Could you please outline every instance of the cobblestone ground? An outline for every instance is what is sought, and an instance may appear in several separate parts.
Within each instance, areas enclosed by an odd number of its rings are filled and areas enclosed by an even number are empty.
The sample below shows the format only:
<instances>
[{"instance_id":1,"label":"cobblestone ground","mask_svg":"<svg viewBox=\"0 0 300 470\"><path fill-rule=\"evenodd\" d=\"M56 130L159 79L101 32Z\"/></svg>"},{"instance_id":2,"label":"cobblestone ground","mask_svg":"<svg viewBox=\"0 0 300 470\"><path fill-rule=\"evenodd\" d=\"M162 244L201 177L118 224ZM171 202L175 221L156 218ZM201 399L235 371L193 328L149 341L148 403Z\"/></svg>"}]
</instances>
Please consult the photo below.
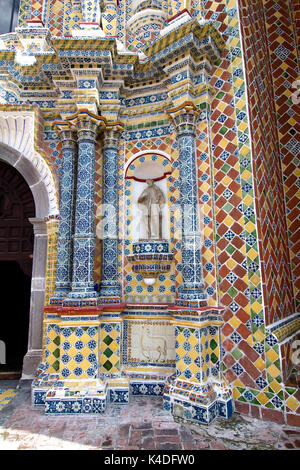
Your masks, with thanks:
<instances>
[{"instance_id":1,"label":"cobblestone ground","mask_svg":"<svg viewBox=\"0 0 300 470\"><path fill-rule=\"evenodd\" d=\"M162 397L131 397L131 403L127 406L108 405L105 414L97 416L59 416L53 417L45 416L42 408L32 408L30 398L30 388L27 384L21 386L17 393L13 394L10 400L0 411L0 450L19 450L23 449L46 450L152 450L176 451L185 450L295 450L300 449L300 429L277 424L243 416L235 413L230 421L218 419L209 426L188 425L174 422L172 417L162 407ZM7 388L12 389L14 384L8 383Z\"/></svg>"}]
</instances>

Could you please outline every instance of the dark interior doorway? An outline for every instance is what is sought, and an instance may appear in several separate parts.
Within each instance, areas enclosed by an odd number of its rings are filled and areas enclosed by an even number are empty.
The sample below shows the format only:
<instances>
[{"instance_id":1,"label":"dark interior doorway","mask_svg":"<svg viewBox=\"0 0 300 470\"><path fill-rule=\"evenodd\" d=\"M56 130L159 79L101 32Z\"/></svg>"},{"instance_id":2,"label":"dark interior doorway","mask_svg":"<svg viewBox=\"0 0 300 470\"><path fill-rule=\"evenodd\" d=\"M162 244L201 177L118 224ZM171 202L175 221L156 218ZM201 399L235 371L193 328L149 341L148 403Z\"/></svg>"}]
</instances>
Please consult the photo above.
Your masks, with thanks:
<instances>
[{"instance_id":1,"label":"dark interior doorway","mask_svg":"<svg viewBox=\"0 0 300 470\"><path fill-rule=\"evenodd\" d=\"M33 243L33 228L28 219L35 216L35 207L33 197L29 187L23 177L12 167L0 160L0 287L1 297L0 338L2 350L2 357L0 357L0 379L16 378L21 375L23 359L27 351L29 322L32 265ZM3 361L3 349L5 349L5 358Z\"/></svg>"},{"instance_id":2,"label":"dark interior doorway","mask_svg":"<svg viewBox=\"0 0 300 470\"><path fill-rule=\"evenodd\" d=\"M0 364L0 372L7 373L21 374L23 359L27 351L28 336L29 318L30 297L31 277L24 273L16 261L0 261L0 268L2 299L4 298L9 302L5 302L5 310L1 316L1 340L5 342L6 356L5 364Z\"/></svg>"}]
</instances>

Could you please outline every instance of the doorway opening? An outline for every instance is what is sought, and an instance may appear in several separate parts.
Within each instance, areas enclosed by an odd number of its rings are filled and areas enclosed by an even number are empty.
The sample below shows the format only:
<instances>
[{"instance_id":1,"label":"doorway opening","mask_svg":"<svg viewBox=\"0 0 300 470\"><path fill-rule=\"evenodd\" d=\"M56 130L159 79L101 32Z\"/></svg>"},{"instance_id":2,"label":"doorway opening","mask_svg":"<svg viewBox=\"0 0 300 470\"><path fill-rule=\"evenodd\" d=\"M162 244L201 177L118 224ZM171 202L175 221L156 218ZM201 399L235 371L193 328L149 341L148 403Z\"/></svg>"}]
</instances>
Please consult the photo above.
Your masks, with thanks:
<instances>
[{"instance_id":1,"label":"doorway opening","mask_svg":"<svg viewBox=\"0 0 300 470\"><path fill-rule=\"evenodd\" d=\"M0 334L1 349L0 360L0 379L17 379L21 377L23 359L27 351L28 339L31 285L33 245L34 238L32 225L28 219L35 216L35 205L31 191L25 180L16 169L0 160L0 283L1 301Z\"/></svg>"}]
</instances>

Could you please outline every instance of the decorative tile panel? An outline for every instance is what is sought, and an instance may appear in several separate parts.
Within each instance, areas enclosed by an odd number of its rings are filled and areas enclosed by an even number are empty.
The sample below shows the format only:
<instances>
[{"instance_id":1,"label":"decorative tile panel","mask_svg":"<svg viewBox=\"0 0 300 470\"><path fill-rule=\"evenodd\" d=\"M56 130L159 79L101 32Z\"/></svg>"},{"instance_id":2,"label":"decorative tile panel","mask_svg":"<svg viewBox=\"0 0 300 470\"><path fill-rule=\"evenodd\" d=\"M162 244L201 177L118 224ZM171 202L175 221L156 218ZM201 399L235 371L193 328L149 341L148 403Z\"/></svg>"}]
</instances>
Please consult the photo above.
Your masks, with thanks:
<instances>
[{"instance_id":1,"label":"decorative tile panel","mask_svg":"<svg viewBox=\"0 0 300 470\"><path fill-rule=\"evenodd\" d=\"M93 378L97 375L98 367L98 327L93 325L89 326L71 326L68 324L60 324L60 346L61 350L60 361L60 368L59 373L61 377L66 379Z\"/></svg>"},{"instance_id":2,"label":"decorative tile panel","mask_svg":"<svg viewBox=\"0 0 300 470\"><path fill-rule=\"evenodd\" d=\"M121 352L121 322L117 323L102 323L100 329L100 344L99 369L101 373L111 374L115 374L120 372L121 366L120 358Z\"/></svg>"}]
</instances>

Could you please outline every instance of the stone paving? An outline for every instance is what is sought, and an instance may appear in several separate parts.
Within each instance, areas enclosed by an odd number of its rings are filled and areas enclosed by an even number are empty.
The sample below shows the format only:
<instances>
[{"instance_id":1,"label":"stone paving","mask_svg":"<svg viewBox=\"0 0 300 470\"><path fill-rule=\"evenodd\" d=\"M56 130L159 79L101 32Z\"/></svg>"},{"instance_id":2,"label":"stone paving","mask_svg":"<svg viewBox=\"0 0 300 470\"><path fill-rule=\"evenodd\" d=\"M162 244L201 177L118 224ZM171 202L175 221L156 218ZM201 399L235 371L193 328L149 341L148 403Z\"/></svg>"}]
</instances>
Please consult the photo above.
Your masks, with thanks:
<instances>
[{"instance_id":1,"label":"stone paving","mask_svg":"<svg viewBox=\"0 0 300 470\"><path fill-rule=\"evenodd\" d=\"M162 409L162 397L131 397L131 403L127 406L108 405L105 414L97 416L45 416L42 408L32 408L30 398L30 383L20 385L18 392L0 412L0 450L20 450L24 449L35 450L130 450L173 451L188 450L192 451L201 450L300 450L300 429L247 417L235 413L230 421L226 421L219 418L209 426L188 425L175 422L168 412ZM10 382L6 388L13 388Z\"/></svg>"}]
</instances>

